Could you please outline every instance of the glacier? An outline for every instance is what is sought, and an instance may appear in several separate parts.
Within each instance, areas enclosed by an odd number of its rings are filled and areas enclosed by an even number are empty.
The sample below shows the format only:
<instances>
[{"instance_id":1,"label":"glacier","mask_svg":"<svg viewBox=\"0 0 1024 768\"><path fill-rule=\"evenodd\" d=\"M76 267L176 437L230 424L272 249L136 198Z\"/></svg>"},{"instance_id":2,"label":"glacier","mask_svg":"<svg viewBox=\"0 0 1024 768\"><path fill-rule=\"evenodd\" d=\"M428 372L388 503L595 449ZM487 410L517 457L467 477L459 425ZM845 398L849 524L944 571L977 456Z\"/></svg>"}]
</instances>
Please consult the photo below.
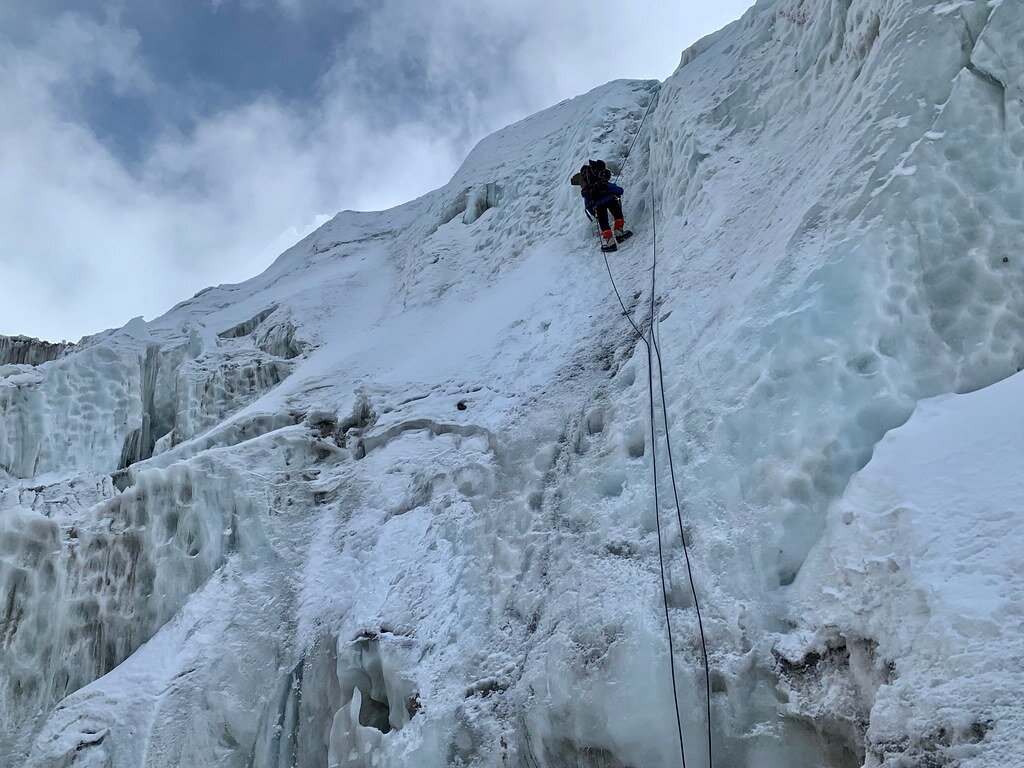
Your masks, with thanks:
<instances>
[{"instance_id":1,"label":"glacier","mask_svg":"<svg viewBox=\"0 0 1024 768\"><path fill-rule=\"evenodd\" d=\"M756 767L1024 766L1024 525L1024 229L1024 6L1015 0L761 0L738 21L688 49L667 81L616 81L532 116L481 141L446 186L387 212L341 212L248 282L209 288L158 317L61 345L0 336L0 765L54 768L488 766L634 768L680 764L673 693L680 701L687 765L712 765L705 743L705 685L711 689L713 765ZM620 175L631 240L604 264L569 177L587 157L604 157ZM649 415L647 353L614 298L609 272L634 322L659 341L668 421ZM669 434L712 673L707 681L667 467L664 433ZM675 645L666 640L658 557L660 517ZM650 460L657 457L660 508L656 508ZM670 651L679 671L675 693L667 672Z\"/></svg>"}]
</instances>

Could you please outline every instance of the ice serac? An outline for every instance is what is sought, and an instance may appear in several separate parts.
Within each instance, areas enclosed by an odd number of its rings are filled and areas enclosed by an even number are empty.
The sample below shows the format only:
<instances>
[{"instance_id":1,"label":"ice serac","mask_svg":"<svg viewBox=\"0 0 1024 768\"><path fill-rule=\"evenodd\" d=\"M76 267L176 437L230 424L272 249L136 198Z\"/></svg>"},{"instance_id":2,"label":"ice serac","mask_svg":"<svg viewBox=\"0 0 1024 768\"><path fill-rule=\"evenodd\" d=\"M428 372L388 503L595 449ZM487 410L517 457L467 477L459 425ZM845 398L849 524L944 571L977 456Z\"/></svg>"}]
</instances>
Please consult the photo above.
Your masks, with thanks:
<instances>
[{"instance_id":1,"label":"ice serac","mask_svg":"<svg viewBox=\"0 0 1024 768\"><path fill-rule=\"evenodd\" d=\"M858 716L868 723L867 760L874 765L901 758L913 764L1020 764L1024 754L1018 739L1024 717L1020 704L1024 686L1020 631L1024 610L1024 530L1020 525L1024 488L1020 472L1024 416L1018 406L1024 393L1024 376L1018 375L996 385L967 395L941 397L921 403L908 423L885 436L869 463L830 510L827 537L809 560L794 587L801 619L800 630L787 636L777 649L792 712L813 721L822 716L852 729Z\"/></svg>"},{"instance_id":2,"label":"ice serac","mask_svg":"<svg viewBox=\"0 0 1024 768\"><path fill-rule=\"evenodd\" d=\"M589 156L620 169L645 111L651 110L621 179L633 238L609 264L635 323L657 330L676 470L710 653L715 766L1002 767L1022 763L1019 656L1023 447L1012 411L1024 358L1024 5L1008 0L762 0L734 24L691 48L665 83L618 81L539 113L480 142L447 186L388 212L340 214L249 282L207 289L159 318L88 338L54 359L0 364L0 763L45 768L477 766L644 768L679 764L663 615L650 458L668 458L648 437L646 351L621 313L569 176ZM664 536L687 764L705 765L703 676L694 609L676 531ZM651 313L652 215L657 217L658 293Z\"/></svg>"},{"instance_id":3,"label":"ice serac","mask_svg":"<svg viewBox=\"0 0 1024 768\"><path fill-rule=\"evenodd\" d=\"M75 346L67 342L55 343L24 336L13 336L0 335L0 365L19 364L38 365L58 358Z\"/></svg>"}]
</instances>

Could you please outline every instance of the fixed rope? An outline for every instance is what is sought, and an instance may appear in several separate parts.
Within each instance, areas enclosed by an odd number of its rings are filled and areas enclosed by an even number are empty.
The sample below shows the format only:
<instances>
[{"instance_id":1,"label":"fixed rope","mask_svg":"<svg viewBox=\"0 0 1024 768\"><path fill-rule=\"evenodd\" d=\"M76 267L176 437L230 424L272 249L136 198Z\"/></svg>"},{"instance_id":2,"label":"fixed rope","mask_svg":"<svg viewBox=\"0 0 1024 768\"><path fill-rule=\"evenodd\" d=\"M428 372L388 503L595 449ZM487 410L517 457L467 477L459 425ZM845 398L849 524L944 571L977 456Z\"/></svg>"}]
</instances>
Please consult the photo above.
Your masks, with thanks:
<instances>
[{"instance_id":1,"label":"fixed rope","mask_svg":"<svg viewBox=\"0 0 1024 768\"><path fill-rule=\"evenodd\" d=\"M685 562L698 624L705 680L708 765L713 768L713 753L710 668L699 600L694 582L692 565L683 521L669 428L662 359L655 332L657 286L656 282L657 260L657 220L654 189L656 185L653 170L653 163L649 163L651 182L652 255L649 339L640 329L628 311L613 276L607 253L603 253L605 265L613 290L624 315L646 348L648 361L648 385L652 455L652 466L660 574L669 650L670 668L682 766L686 768L685 748L677 690L673 638L668 598L661 525L657 464L657 446L654 397L654 362L657 361L661 407L673 494ZM620 166L621 175L655 100L653 96Z\"/></svg>"},{"instance_id":2,"label":"fixed rope","mask_svg":"<svg viewBox=\"0 0 1024 768\"><path fill-rule=\"evenodd\" d=\"M685 562L698 625L703 664L705 673L706 717L707 726L706 731L709 760L709 766L713 766L713 753L711 719L711 679L706 640L700 605L695 586L690 555L683 523L672 450L665 394L661 355L653 329L653 315L651 336L658 366L663 419L665 426L665 439L669 460L670 475L672 482L672 487Z\"/></svg>"},{"instance_id":3,"label":"fixed rope","mask_svg":"<svg viewBox=\"0 0 1024 768\"><path fill-rule=\"evenodd\" d=\"M639 137L645 122L657 98L653 93L651 98L634 135L634 137L627 150L620 165L618 175L623 175L626 164ZM659 86L659 96L660 94L660 84Z\"/></svg>"},{"instance_id":4,"label":"fixed rope","mask_svg":"<svg viewBox=\"0 0 1024 768\"><path fill-rule=\"evenodd\" d=\"M661 353L655 333L656 307L657 233L657 221L654 191L656 184L654 176L653 162L649 169L651 176L652 255L652 271L650 309L651 317L649 356L649 373L653 379L653 371L650 362L650 349L654 350L658 366L659 387L666 448L668 455L674 502L686 568L697 620L705 677L706 711L706 731L709 768L713 768L713 757L710 668L707 652L706 639L698 595L696 589L688 543L682 517L682 509L675 470L668 415Z\"/></svg>"},{"instance_id":5,"label":"fixed rope","mask_svg":"<svg viewBox=\"0 0 1024 768\"><path fill-rule=\"evenodd\" d=\"M682 768L686 768L685 745L681 721L681 713L677 690L677 677L674 650L673 634L668 597L663 545L663 536L661 522L657 464L657 441L655 421L653 358L651 341L641 332L627 310L613 278L608 260L607 253L604 253L604 259L611 283L624 315L632 326L639 340L643 342L647 350L650 433L652 449L652 467L655 513L661 587L669 653L670 674L680 750Z\"/></svg>"}]
</instances>

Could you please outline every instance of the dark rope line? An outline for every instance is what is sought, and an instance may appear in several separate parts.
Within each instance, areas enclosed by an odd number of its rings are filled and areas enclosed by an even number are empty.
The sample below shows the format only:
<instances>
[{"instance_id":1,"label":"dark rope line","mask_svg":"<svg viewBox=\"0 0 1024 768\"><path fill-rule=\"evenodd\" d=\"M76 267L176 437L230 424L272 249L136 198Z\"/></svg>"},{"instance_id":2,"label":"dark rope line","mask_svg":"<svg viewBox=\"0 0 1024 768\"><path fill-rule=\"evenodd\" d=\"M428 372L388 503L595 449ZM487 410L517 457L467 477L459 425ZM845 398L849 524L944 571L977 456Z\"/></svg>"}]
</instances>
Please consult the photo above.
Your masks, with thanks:
<instances>
[{"instance_id":1,"label":"dark rope line","mask_svg":"<svg viewBox=\"0 0 1024 768\"><path fill-rule=\"evenodd\" d=\"M657 259L657 222L653 166L652 162L650 172L652 179L651 191L652 253L649 341L629 314L610 268L607 252L603 253L606 269L614 292L624 315L641 341L646 345L648 361L649 406L651 423L652 463L660 571L665 615L670 655L670 667L682 765L686 767L685 750L677 691L673 641L665 572L657 472L657 453L653 383L655 357L657 361L661 407L674 501L686 566L698 624L705 678L708 765L713 768L713 748L710 669L702 615L693 575L693 570L682 517L682 505L679 497L677 476L675 471L667 409L662 358L655 331L657 285L656 281ZM654 102L653 96L620 167L621 174Z\"/></svg>"},{"instance_id":2,"label":"dark rope line","mask_svg":"<svg viewBox=\"0 0 1024 768\"><path fill-rule=\"evenodd\" d=\"M673 494L685 562L696 614L701 645L705 679L708 757L709 767L713 768L713 755L710 669L707 652L706 640L699 600L695 585L689 548L683 523L682 514L674 463L667 409L661 353L655 333L656 310L655 301L657 258L657 221L654 191L657 185L654 175L654 166L652 161L649 168L652 182L651 189L652 223L652 277L651 310L651 344L657 359L662 414L664 422L664 434L668 455Z\"/></svg>"},{"instance_id":3,"label":"dark rope line","mask_svg":"<svg viewBox=\"0 0 1024 768\"><path fill-rule=\"evenodd\" d=\"M652 453L652 468L659 564L663 603L669 651L670 674L680 748L682 768L686 768L685 749L682 729L680 708L677 691L677 677L674 653L674 645L667 590L658 486L657 457L657 440L655 428L655 418L653 384L653 366L652 347L650 341L640 330L626 308L611 272L607 254L603 255L611 284L624 315L647 350L648 370L650 425ZM653 341L653 324L651 337Z\"/></svg>"},{"instance_id":4,"label":"dark rope line","mask_svg":"<svg viewBox=\"0 0 1024 768\"><path fill-rule=\"evenodd\" d=\"M643 340L647 348L650 427L652 454L652 471L654 482L654 498L660 574L664 612L669 650L670 674L680 748L682 768L686 768L685 750L677 685L677 678L672 628L665 565L658 485L657 456L657 444L654 397L653 354L651 345L645 337Z\"/></svg>"},{"instance_id":5,"label":"dark rope line","mask_svg":"<svg viewBox=\"0 0 1024 768\"><path fill-rule=\"evenodd\" d=\"M650 427L652 448L652 468L654 479L654 497L657 526L659 561L665 617L669 644L670 667L682 766L686 768L685 749L677 689L674 652L664 560L658 487L657 460L657 446L654 395L654 358L653 353L656 283L657 234L655 210L654 189L653 183L651 187L652 243L651 295L650 340L643 339L647 349L649 394ZM666 421L665 428L667 433L668 425Z\"/></svg>"},{"instance_id":6,"label":"dark rope line","mask_svg":"<svg viewBox=\"0 0 1024 768\"><path fill-rule=\"evenodd\" d=\"M650 112L660 93L661 84L656 89L657 93L652 93L650 101L643 116L632 141L624 156L619 168L619 172L617 175L621 176L624 172L625 167L635 144L639 137L646 119Z\"/></svg>"},{"instance_id":7,"label":"dark rope line","mask_svg":"<svg viewBox=\"0 0 1024 768\"><path fill-rule=\"evenodd\" d=\"M707 737L709 765L713 765L711 695L710 667L708 658L707 647L700 605L695 586L689 550L683 524L670 433L665 395L665 389L661 353L653 329L653 316L651 336L658 366L658 374L661 394L662 414L665 427L665 438L668 454L673 494L686 566L698 624L705 678Z\"/></svg>"},{"instance_id":8,"label":"dark rope line","mask_svg":"<svg viewBox=\"0 0 1024 768\"><path fill-rule=\"evenodd\" d=\"M658 478L656 421L654 387L653 320L654 271L652 269L652 310L650 339L641 331L627 309L612 274L607 252L603 252L604 261L611 285L624 315L638 338L646 346L652 470L657 540L658 544L659 570L669 655L670 676L679 743L682 768L686 768L685 743L682 726L681 710L678 695L677 675L666 571ZM654 102L653 96L620 168L620 174ZM653 187L651 192L652 206L652 222L654 216Z\"/></svg>"},{"instance_id":9,"label":"dark rope line","mask_svg":"<svg viewBox=\"0 0 1024 768\"><path fill-rule=\"evenodd\" d=\"M620 305L623 314L633 328L639 340L647 344L647 339L636 324L626 307L620 294L611 271L607 252L603 252L605 266L608 273L611 284Z\"/></svg>"}]
</instances>

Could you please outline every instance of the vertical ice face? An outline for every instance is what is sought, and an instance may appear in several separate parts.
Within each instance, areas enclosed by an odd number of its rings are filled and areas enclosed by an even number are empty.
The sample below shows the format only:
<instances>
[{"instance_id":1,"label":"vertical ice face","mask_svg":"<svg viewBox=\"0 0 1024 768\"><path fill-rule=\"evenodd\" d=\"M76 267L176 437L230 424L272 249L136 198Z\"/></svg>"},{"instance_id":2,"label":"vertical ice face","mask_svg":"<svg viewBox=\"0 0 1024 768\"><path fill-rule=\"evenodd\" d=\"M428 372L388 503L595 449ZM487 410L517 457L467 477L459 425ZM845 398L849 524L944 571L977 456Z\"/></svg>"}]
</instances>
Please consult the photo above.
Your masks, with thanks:
<instances>
[{"instance_id":1,"label":"vertical ice face","mask_svg":"<svg viewBox=\"0 0 1024 768\"><path fill-rule=\"evenodd\" d=\"M250 540L259 524L254 513L255 501L246 497L243 480L200 459L192 464L180 463L167 470L150 470L129 490L114 497L110 481L82 488L82 481L18 492L18 503L5 507L2 524L6 558L0 571L0 585L6 598L3 610L5 659L0 715L5 733L14 734L39 711L116 667L171 618L232 552L251 555ZM68 517L62 506L80 499L84 502L112 496L95 504L89 516Z\"/></svg>"},{"instance_id":2,"label":"vertical ice face","mask_svg":"<svg viewBox=\"0 0 1024 768\"><path fill-rule=\"evenodd\" d=\"M117 667L172 618L230 557L253 563L265 551L260 518L270 500L262 479L231 463L189 454L163 468L141 466L162 436L165 451L219 422L284 379L291 364L257 348L250 338L256 326L220 342L200 339L195 331L162 344L136 326L34 367L24 364L0 367L0 447L4 484L0 499L0 617L4 658L0 671L0 752L4 761L24 759L37 720L64 697ZM252 418L220 438L238 441L261 434L260 418ZM205 347L220 344L221 355L211 359Z\"/></svg>"},{"instance_id":3,"label":"vertical ice face","mask_svg":"<svg viewBox=\"0 0 1024 768\"><path fill-rule=\"evenodd\" d=\"M51 472L72 472L76 470L111 471L116 468L124 442L135 425L140 425L143 415L141 397L141 364L137 355L100 344L30 371L11 367L3 369L6 375L0 381L0 467L14 477L27 478Z\"/></svg>"},{"instance_id":4,"label":"vertical ice face","mask_svg":"<svg viewBox=\"0 0 1024 768\"><path fill-rule=\"evenodd\" d=\"M919 533L965 513L983 530L1011 532L1016 507L903 498L889 471L929 472L918 435L929 406L900 429L924 397L990 388L1024 366L1024 233L1023 7L1011 1L774 0L690 49L665 84L618 81L538 114L483 140L446 187L388 212L340 214L248 283L206 290L149 324L136 321L34 367L28 358L0 367L0 642L0 761L39 767L283 766L672 766L679 761L658 573L656 513L668 527L675 509L654 509L650 464L656 454L667 484L665 445L648 437L646 353L617 305L570 176L590 156L622 169L627 221L638 234L608 262L627 310L641 329L656 329L683 511L709 643L716 766L1007 765L1020 749L1009 673L994 704L981 692L986 642L1010 672L1012 637L976 629L987 621L914 570L942 573L941 548L922 544ZM703 670L678 530L664 534L687 764L704 765ZM1002 619L1018 584L1011 546L991 547L993 563L978 561L969 536L958 535L959 574L978 567L1011 583L963 577ZM951 675L940 635L970 619L962 665ZM651 300L652 215L658 223L657 295ZM939 674L948 681L914 704L909 693ZM1022 449L1003 433L1009 467ZM626 153L648 107L653 106L627 163Z\"/></svg>"},{"instance_id":5,"label":"vertical ice face","mask_svg":"<svg viewBox=\"0 0 1024 768\"><path fill-rule=\"evenodd\" d=\"M75 346L69 343L52 343L24 336L10 336L0 335L0 365L17 364L37 365L58 358Z\"/></svg>"},{"instance_id":6,"label":"vertical ice face","mask_svg":"<svg viewBox=\"0 0 1024 768\"><path fill-rule=\"evenodd\" d=\"M389 643L381 644L376 634L351 641L330 640L322 643L303 659L279 684L279 690L264 712L251 764L272 768L294 765L334 765L349 768L368 768L375 764L383 737L404 727L418 710L419 703L414 686L395 672L396 660L388 652Z\"/></svg>"},{"instance_id":7,"label":"vertical ice face","mask_svg":"<svg viewBox=\"0 0 1024 768\"><path fill-rule=\"evenodd\" d=\"M688 401L695 440L713 442L699 487L729 488L750 502L772 510L781 534L765 538L768 567L774 547L784 550L777 567L779 582L790 581L820 528L823 509L867 458L881 434L905 420L917 398L946 391L978 388L1015 372L1022 366L1020 282L1005 252L1020 249L1019 230L997 223L1012 218L1020 192L1013 142L998 116L1001 100L974 87L971 41L997 25L987 4L859 4L840 16L841 4L831 5L818 17L781 2L775 6L775 26L791 67L773 66L771 85L756 95L743 94L747 109L712 107L689 139L698 144L678 199L682 216L706 208L731 212L763 209L763 229L727 227L687 246L686 251L730 253L743 246L746 255L701 276L731 296L720 312L736 312L739 323L717 321L703 328L676 313L666 327L668 337L683 346L690 335L702 371L683 382L678 397ZM759 158L742 164L749 178L739 183L727 157L741 158L751 130L760 131ZM676 76L677 81L693 66L689 88L695 91L704 75L700 57ZM774 194L766 195L758 173L780 173ZM702 397L709 382L728 381L727 390ZM1005 172L1006 194L992 194L992 186ZM708 502L728 508L732 505L717 492ZM792 117L800 109L816 118L805 122ZM662 163L679 166L666 152ZM743 302L758 312L742 312Z\"/></svg>"}]
</instances>

